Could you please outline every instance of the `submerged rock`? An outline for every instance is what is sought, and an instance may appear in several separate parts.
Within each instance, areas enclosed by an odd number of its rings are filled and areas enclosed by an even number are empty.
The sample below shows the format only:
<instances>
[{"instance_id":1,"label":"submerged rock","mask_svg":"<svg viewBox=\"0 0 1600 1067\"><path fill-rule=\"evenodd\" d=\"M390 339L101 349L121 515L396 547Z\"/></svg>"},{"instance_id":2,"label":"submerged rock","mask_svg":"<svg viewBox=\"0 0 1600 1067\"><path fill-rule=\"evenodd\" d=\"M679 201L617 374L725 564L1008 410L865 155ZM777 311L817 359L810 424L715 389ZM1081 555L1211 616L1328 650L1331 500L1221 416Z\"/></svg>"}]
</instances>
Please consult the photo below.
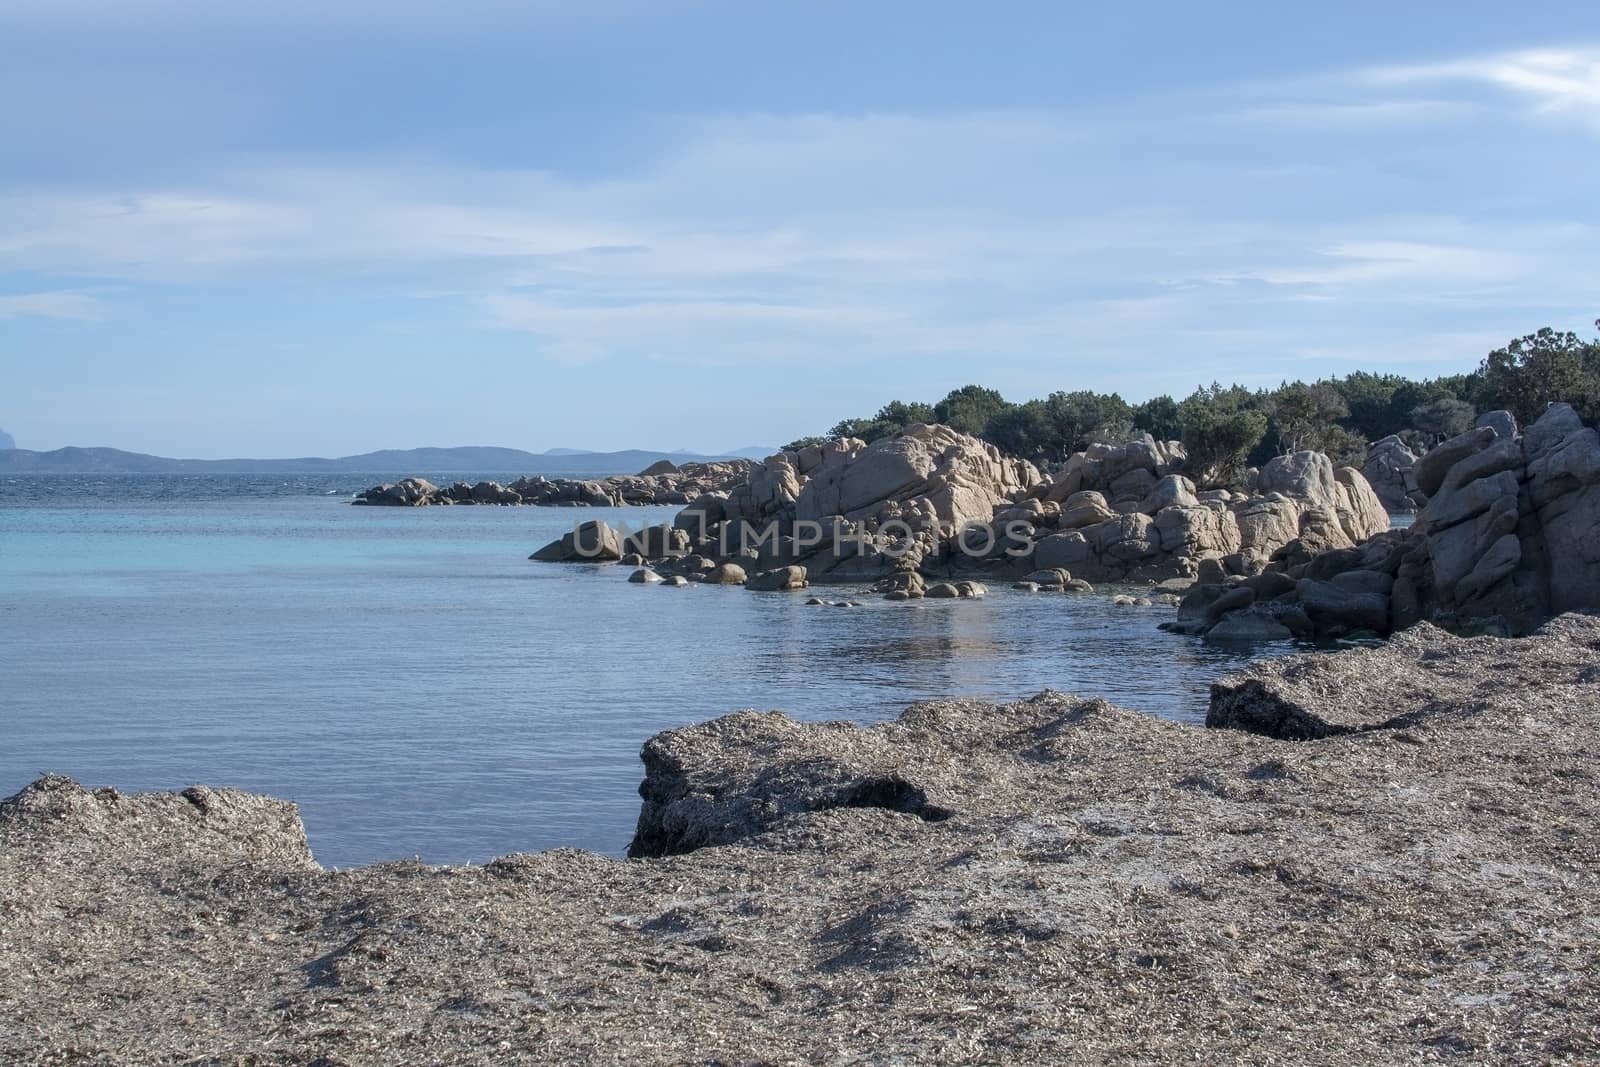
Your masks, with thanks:
<instances>
[{"instance_id":1,"label":"submerged rock","mask_svg":"<svg viewBox=\"0 0 1600 1067\"><path fill-rule=\"evenodd\" d=\"M1224 617L1205 631L1205 640L1218 643L1239 642L1251 643L1289 640L1294 637L1293 632L1273 615L1261 612L1238 611Z\"/></svg>"}]
</instances>

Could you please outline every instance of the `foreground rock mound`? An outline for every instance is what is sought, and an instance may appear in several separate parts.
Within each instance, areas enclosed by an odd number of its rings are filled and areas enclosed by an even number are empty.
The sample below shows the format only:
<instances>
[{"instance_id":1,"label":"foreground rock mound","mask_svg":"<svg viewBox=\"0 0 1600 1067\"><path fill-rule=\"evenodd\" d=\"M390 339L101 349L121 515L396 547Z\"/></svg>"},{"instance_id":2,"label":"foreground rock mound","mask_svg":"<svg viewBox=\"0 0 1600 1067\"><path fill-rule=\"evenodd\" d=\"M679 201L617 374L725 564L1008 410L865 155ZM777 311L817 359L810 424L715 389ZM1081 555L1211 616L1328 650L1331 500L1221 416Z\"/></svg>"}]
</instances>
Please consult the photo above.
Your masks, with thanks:
<instances>
[{"instance_id":1,"label":"foreground rock mound","mask_svg":"<svg viewBox=\"0 0 1600 1067\"><path fill-rule=\"evenodd\" d=\"M1600 612L1600 433L1584 424L1568 404L1555 404L1520 436L1509 412L1486 413L1474 430L1442 443L1415 463L1415 480L1427 499L1412 527L1376 536L1356 549L1301 538L1274 553L1265 573L1237 580L1220 575L1189 594L1180 609L1177 628L1214 635L1275 622L1298 636L1338 636L1360 631L1382 636L1426 618L1455 628L1482 628L1510 634L1526 634L1557 613Z\"/></svg>"},{"instance_id":2,"label":"foreground rock mound","mask_svg":"<svg viewBox=\"0 0 1600 1067\"><path fill-rule=\"evenodd\" d=\"M221 790L129 797L45 778L0 807L0 1060L9 1063L1085 1062L1574 1063L1600 1059L1600 966L1592 917L1599 911L1600 620L1565 616L1527 640L1459 639L1424 625L1384 648L1282 660L1219 682L1214 717L1239 729L1199 729L1052 692L1009 705L934 701L870 729L745 713L662 735L650 742L636 854L678 854L629 862L568 850L452 869L400 863L330 873L311 864L291 805Z\"/></svg>"}]
</instances>

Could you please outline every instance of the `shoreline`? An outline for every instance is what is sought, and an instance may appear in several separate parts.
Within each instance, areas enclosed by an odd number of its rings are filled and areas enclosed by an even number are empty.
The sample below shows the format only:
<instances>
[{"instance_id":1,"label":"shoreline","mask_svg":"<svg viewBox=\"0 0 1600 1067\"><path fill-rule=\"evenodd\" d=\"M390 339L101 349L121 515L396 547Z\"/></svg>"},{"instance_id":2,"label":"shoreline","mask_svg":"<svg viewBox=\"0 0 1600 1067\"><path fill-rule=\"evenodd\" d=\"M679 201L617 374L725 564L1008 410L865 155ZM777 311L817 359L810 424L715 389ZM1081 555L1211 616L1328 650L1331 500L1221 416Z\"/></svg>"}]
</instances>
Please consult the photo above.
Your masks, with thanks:
<instances>
[{"instance_id":1,"label":"shoreline","mask_svg":"<svg viewBox=\"0 0 1600 1067\"><path fill-rule=\"evenodd\" d=\"M0 901L9 917L0 1004L25 1025L0 1041L12 1061L161 1062L251 1056L264 1063L421 1059L481 1062L594 1060L1034 1059L1318 1056L1386 1063L1456 1053L1494 1062L1595 1056L1600 1044L1582 1023L1600 1004L1588 921L1600 899L1594 836L1598 619L1565 615L1528 639L1455 638L1424 624L1377 647L1267 661L1216 682L1210 730L1050 692L1002 707L975 701L928 701L877 727L800 723L778 714L741 713L659 735L647 744L642 828L678 856L622 861L567 849L458 868L395 862L328 872L313 864L291 804L227 790L122 796L39 782L0 807Z\"/></svg>"}]
</instances>

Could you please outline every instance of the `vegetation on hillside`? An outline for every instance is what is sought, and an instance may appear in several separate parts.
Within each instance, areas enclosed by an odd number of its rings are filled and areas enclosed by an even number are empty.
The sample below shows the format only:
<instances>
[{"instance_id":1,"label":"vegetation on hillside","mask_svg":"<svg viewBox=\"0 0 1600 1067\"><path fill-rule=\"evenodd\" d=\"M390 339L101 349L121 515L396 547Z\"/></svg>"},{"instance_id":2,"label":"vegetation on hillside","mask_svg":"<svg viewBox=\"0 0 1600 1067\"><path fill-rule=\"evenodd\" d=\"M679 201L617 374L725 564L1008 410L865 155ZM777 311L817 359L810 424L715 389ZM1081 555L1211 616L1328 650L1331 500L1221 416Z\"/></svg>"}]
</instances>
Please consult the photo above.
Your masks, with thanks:
<instances>
[{"instance_id":1,"label":"vegetation on hillside","mask_svg":"<svg viewBox=\"0 0 1600 1067\"><path fill-rule=\"evenodd\" d=\"M1009 403L996 390L977 385L962 386L934 404L893 400L869 418L844 419L830 430L829 437L857 437L872 442L920 422L940 422L984 438L1007 452L1042 462L1057 461L1098 441L1119 441L1144 431L1161 440L1181 440L1189 453L1189 469L1208 484L1224 484L1245 468L1286 452L1309 449L1327 452L1339 462L1360 464L1367 443L1394 433L1421 450L1471 427L1478 413L1507 408L1525 425L1557 399L1572 403L1588 422L1600 420L1600 338L1586 341L1573 332L1560 333L1547 326L1488 354L1474 372L1417 381L1402 376L1361 371L1315 382L1288 381L1271 390L1216 383L1199 387L1181 401L1165 394L1133 405L1118 395L1085 390L1053 392L1043 398ZM828 438L812 436L785 446L793 450Z\"/></svg>"}]
</instances>

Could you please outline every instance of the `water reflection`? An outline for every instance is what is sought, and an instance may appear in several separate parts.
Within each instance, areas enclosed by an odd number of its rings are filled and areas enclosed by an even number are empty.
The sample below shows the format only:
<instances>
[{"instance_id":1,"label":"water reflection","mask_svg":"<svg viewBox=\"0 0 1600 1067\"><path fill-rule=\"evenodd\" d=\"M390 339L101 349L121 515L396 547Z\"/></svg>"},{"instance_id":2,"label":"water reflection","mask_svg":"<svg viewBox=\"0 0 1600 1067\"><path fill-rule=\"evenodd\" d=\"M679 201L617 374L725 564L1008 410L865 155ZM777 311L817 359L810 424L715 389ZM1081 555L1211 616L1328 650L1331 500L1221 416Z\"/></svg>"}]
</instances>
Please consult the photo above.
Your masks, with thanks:
<instances>
[{"instance_id":1,"label":"water reflection","mask_svg":"<svg viewBox=\"0 0 1600 1067\"><path fill-rule=\"evenodd\" d=\"M654 732L749 707L781 709L802 719L884 720L915 700L952 696L1020 697L1053 687L1192 722L1203 716L1210 679L1244 657L1156 630L1168 609L1115 609L1103 598L997 590L983 601L868 602L855 609L806 605L807 595L757 594L736 588L661 588L627 584L625 568L530 564L527 554L571 525L574 512L524 508L358 509L334 500L286 498L264 501L112 508L0 508L0 618L7 658L0 685L8 742L0 748L0 792L11 792L45 769L130 789L175 788L200 780L297 799L320 859L339 865L417 853L432 861L460 861L565 845L620 851L638 814L639 746ZM643 509L625 514L635 522L670 518L671 510Z\"/></svg>"}]
</instances>

